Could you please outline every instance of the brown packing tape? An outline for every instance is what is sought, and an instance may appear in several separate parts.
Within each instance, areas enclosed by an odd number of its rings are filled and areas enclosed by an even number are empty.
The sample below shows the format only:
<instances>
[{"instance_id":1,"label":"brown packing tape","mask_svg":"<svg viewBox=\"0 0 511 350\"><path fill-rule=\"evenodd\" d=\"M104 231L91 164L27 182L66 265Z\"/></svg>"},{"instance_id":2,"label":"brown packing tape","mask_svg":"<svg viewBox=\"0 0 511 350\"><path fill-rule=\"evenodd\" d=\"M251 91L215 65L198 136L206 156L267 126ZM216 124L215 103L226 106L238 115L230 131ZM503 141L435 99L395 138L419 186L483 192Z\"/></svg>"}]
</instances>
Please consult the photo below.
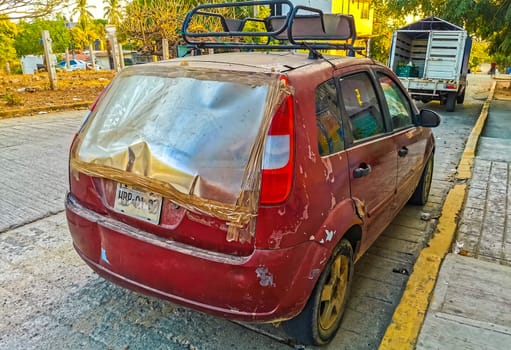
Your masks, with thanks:
<instances>
[{"instance_id":1,"label":"brown packing tape","mask_svg":"<svg viewBox=\"0 0 511 350\"><path fill-rule=\"evenodd\" d=\"M264 150L264 144L270 125L273 116L277 109L288 95L292 95L292 91L286 81L274 79L270 92L266 106L263 120L248 160L243 177L242 188L252 189L249 191L242 191L237 201L237 205L243 207L245 206L249 208L254 217L257 215L261 180L261 169ZM249 221L249 227L242 229L233 225L229 226L226 239L229 241L234 241L238 240L241 242L249 241L251 237L255 234L255 228L254 221Z\"/></svg>"},{"instance_id":2,"label":"brown packing tape","mask_svg":"<svg viewBox=\"0 0 511 350\"><path fill-rule=\"evenodd\" d=\"M253 217L248 208L205 199L192 195L186 194L179 191L171 184L154 179L137 175L132 173L106 166L83 162L76 159L70 159L70 165L72 170L94 177L104 178L160 194L175 203L190 210L212 215L233 224L242 226L247 224Z\"/></svg>"},{"instance_id":3,"label":"brown packing tape","mask_svg":"<svg viewBox=\"0 0 511 350\"><path fill-rule=\"evenodd\" d=\"M174 70L167 67L163 74L169 77L191 77L195 79L226 81L246 84L251 86L265 85L269 87L261 123L250 150L246 166L242 174L240 190L237 194L232 194L232 189L222 188L222 184L212 183L200 174L192 174L186 169L181 169L174 164L166 163L159 158L152 155L151 148L145 143L140 141L114 154L99 154L96 158L90 151L92 147L83 151L84 137L89 132L95 116L94 113L80 133L70 154L70 166L73 173L80 172L90 176L105 178L161 194L173 202L191 211L209 215L226 221L228 225L227 240L250 241L254 233L253 219L257 216L264 144L271 120L276 109L292 91L284 80L279 79L277 75L270 73L257 73L237 72L233 74L227 71L200 69L188 66L181 66ZM155 74L150 65L134 71L129 71L124 74ZM87 161L82 160L81 156L84 151L87 155ZM118 131L112 138L120 136Z\"/></svg>"}]
</instances>

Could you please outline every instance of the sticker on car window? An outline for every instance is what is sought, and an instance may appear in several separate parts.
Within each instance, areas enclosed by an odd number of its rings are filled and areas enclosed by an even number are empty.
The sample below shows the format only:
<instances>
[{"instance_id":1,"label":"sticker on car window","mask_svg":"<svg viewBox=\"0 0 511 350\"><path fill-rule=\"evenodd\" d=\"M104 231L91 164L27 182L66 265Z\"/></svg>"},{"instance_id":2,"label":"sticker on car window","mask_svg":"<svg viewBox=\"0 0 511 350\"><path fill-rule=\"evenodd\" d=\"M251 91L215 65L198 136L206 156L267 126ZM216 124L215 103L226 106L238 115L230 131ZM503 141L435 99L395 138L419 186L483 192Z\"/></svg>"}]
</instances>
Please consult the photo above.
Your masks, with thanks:
<instances>
[{"instance_id":1,"label":"sticker on car window","mask_svg":"<svg viewBox=\"0 0 511 350\"><path fill-rule=\"evenodd\" d=\"M363 102L361 98L361 94L359 89L357 88L355 88L355 93L359 106L362 106L363 104Z\"/></svg>"}]
</instances>

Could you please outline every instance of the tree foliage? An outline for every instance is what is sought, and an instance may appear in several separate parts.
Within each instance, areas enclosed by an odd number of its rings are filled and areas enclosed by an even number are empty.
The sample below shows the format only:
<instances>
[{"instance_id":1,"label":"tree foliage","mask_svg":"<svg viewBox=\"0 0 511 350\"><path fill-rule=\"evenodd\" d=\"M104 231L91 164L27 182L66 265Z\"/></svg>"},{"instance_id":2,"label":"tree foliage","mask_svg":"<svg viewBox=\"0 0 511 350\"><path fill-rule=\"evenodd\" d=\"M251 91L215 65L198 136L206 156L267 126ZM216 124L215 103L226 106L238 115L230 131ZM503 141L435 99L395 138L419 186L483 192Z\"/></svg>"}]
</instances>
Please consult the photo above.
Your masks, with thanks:
<instances>
[{"instance_id":1,"label":"tree foliage","mask_svg":"<svg viewBox=\"0 0 511 350\"><path fill-rule=\"evenodd\" d=\"M472 69L479 69L481 64L492 62L489 54L488 43L484 41L477 39L473 41L472 46L469 65Z\"/></svg>"},{"instance_id":2,"label":"tree foliage","mask_svg":"<svg viewBox=\"0 0 511 350\"><path fill-rule=\"evenodd\" d=\"M43 46L41 42L42 30L48 30L52 41L52 47L54 52L64 52L67 47L69 47L71 37L65 21L62 16L56 20L51 20L37 19L30 23L23 21L21 21L18 25L19 34L15 37L14 47L18 55L21 56L32 54L43 54Z\"/></svg>"},{"instance_id":3,"label":"tree foliage","mask_svg":"<svg viewBox=\"0 0 511 350\"><path fill-rule=\"evenodd\" d=\"M14 61L16 58L16 52L14 48L15 37L17 33L17 29L15 24L9 20L4 17L2 18L0 15L0 66L5 66L5 63Z\"/></svg>"},{"instance_id":4,"label":"tree foliage","mask_svg":"<svg viewBox=\"0 0 511 350\"><path fill-rule=\"evenodd\" d=\"M394 31L404 25L404 18L395 17L386 5L388 1L382 0L374 0L372 3L374 10L373 33L376 33L372 39L371 37L370 54L371 57L383 63L387 63L392 35Z\"/></svg>"},{"instance_id":5,"label":"tree foliage","mask_svg":"<svg viewBox=\"0 0 511 350\"><path fill-rule=\"evenodd\" d=\"M88 26L93 20L93 16L90 10L95 8L96 7L92 5L88 5L87 0L77 0L75 8L72 11L72 16L78 15L78 25L83 29L81 30L86 30Z\"/></svg>"},{"instance_id":6,"label":"tree foliage","mask_svg":"<svg viewBox=\"0 0 511 350\"><path fill-rule=\"evenodd\" d=\"M71 29L71 41L73 49L88 49L89 45L93 43L93 41L100 38L104 38L105 34L105 28L104 30L105 20L94 20L91 10L96 7L92 5L89 5L87 0L77 0L74 8L72 12L72 16L78 16L78 20L75 26Z\"/></svg>"},{"instance_id":7,"label":"tree foliage","mask_svg":"<svg viewBox=\"0 0 511 350\"><path fill-rule=\"evenodd\" d=\"M115 25L118 27L120 24L122 20L122 13L121 0L104 0L105 7L104 8L104 16L107 20L109 24Z\"/></svg>"},{"instance_id":8,"label":"tree foliage","mask_svg":"<svg viewBox=\"0 0 511 350\"><path fill-rule=\"evenodd\" d=\"M77 26L73 27L70 32L71 38L71 45L73 49L88 49L89 45L93 43L96 39L100 39L105 37L105 20L98 19L85 23L81 23L79 22Z\"/></svg>"},{"instance_id":9,"label":"tree foliage","mask_svg":"<svg viewBox=\"0 0 511 350\"><path fill-rule=\"evenodd\" d=\"M432 0L428 1L418 0L388 0L388 8L394 16L399 16L405 13L410 13L421 16L436 16L463 27L472 35L489 42L489 49L491 53L507 56L511 54L511 0Z\"/></svg>"},{"instance_id":10,"label":"tree foliage","mask_svg":"<svg viewBox=\"0 0 511 350\"><path fill-rule=\"evenodd\" d=\"M161 50L161 43L162 39L167 39L171 47L175 47L181 40L181 36L180 32L182 23L187 13L195 6L204 1L180 0L135 0L126 6L125 11L125 19L120 26L121 31L126 37L131 39L131 45L140 49L140 50L154 54ZM219 25L218 21L211 21L207 23L192 22L189 29L198 30L212 30L214 26ZM218 0L210 0L209 3L221 2Z\"/></svg>"},{"instance_id":11,"label":"tree foliage","mask_svg":"<svg viewBox=\"0 0 511 350\"><path fill-rule=\"evenodd\" d=\"M0 15L3 15L14 20L43 17L56 11L66 4L67 1L57 0L0 0Z\"/></svg>"}]
</instances>

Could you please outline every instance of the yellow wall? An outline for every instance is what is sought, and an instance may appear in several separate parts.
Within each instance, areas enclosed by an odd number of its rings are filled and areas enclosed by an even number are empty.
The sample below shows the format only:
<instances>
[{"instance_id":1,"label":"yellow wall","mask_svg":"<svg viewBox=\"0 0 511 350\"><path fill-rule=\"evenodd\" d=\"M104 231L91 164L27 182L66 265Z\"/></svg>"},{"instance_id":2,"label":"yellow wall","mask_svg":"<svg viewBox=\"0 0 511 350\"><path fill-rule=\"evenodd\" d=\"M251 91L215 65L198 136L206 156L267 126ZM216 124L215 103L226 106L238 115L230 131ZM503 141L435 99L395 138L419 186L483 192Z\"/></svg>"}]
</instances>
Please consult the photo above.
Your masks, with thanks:
<instances>
[{"instance_id":1,"label":"yellow wall","mask_svg":"<svg viewBox=\"0 0 511 350\"><path fill-rule=\"evenodd\" d=\"M354 16L355 20L355 25L358 38L369 37L372 33L373 14L374 10L372 6L370 0L332 0L332 13L350 14Z\"/></svg>"}]
</instances>

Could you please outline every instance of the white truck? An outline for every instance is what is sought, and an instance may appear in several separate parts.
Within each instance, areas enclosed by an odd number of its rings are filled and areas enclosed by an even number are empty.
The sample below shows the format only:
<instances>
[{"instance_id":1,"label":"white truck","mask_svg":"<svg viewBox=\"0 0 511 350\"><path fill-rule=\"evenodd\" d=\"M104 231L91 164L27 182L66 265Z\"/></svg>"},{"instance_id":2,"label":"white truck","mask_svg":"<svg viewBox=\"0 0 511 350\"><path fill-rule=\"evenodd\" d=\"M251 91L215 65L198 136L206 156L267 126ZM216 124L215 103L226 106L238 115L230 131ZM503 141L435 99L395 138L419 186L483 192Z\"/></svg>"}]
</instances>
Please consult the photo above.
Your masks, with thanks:
<instances>
[{"instance_id":1,"label":"white truck","mask_svg":"<svg viewBox=\"0 0 511 350\"><path fill-rule=\"evenodd\" d=\"M472 41L465 30L451 23L436 17L429 17L394 31L390 51L389 66L400 79L410 94L414 99L426 102L433 100L438 100L445 105L448 112L454 111L456 103L463 104L467 83L468 64Z\"/></svg>"}]
</instances>

